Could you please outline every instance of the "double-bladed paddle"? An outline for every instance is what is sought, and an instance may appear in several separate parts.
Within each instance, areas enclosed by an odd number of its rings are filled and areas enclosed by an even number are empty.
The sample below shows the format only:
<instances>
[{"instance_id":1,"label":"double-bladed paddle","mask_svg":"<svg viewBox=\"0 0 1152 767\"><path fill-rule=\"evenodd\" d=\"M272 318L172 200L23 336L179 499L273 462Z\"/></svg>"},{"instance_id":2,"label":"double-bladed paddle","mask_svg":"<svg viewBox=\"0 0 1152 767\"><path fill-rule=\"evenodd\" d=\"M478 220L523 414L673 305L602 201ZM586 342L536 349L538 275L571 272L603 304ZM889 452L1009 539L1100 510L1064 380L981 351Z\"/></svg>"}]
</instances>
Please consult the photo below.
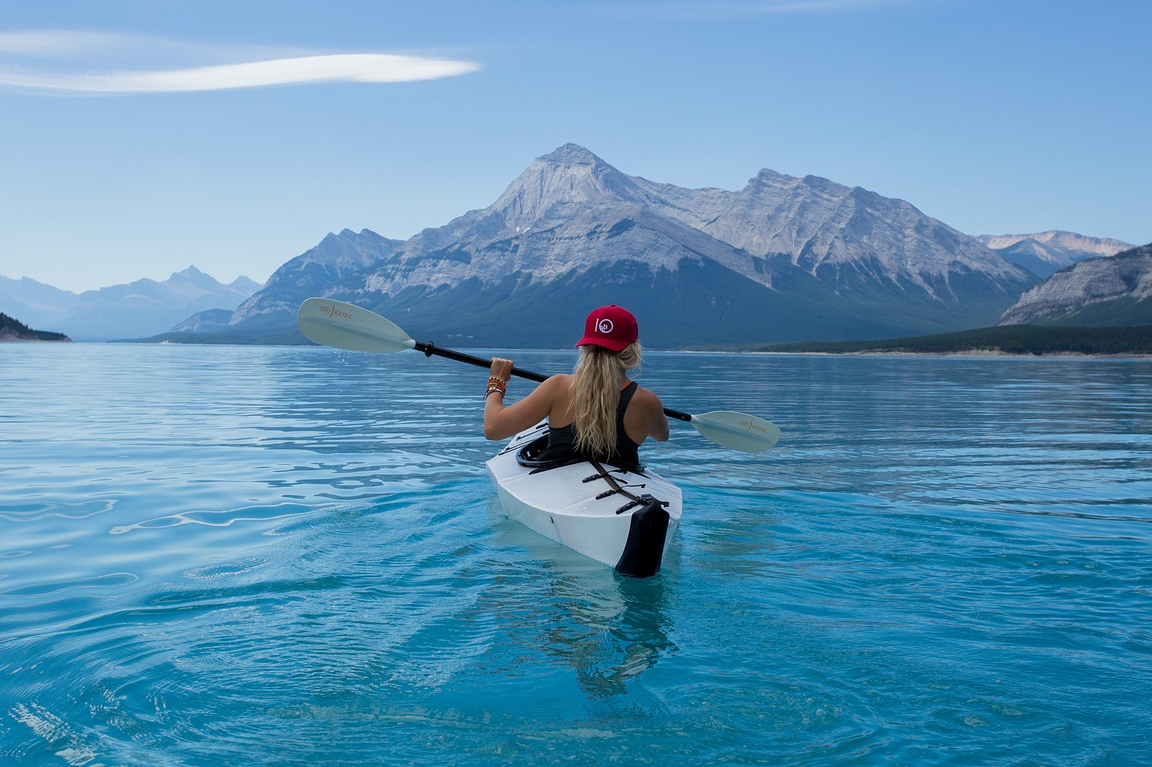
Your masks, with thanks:
<instances>
[{"instance_id":1,"label":"double-bladed paddle","mask_svg":"<svg viewBox=\"0 0 1152 767\"><path fill-rule=\"evenodd\" d=\"M308 298L298 309L298 324L304 335L316 343L352 351L392 353L412 349L422 352L427 356L435 355L485 368L491 366L489 360L414 340L397 325L380 315L347 302L321 298ZM780 429L770 422L755 416L729 411L718 411L695 415L664 408L665 416L689 423L703 436L725 447L748 452L760 452L772 447L780 439ZM548 377L534 372L513 368L512 375L542 383Z\"/></svg>"}]
</instances>

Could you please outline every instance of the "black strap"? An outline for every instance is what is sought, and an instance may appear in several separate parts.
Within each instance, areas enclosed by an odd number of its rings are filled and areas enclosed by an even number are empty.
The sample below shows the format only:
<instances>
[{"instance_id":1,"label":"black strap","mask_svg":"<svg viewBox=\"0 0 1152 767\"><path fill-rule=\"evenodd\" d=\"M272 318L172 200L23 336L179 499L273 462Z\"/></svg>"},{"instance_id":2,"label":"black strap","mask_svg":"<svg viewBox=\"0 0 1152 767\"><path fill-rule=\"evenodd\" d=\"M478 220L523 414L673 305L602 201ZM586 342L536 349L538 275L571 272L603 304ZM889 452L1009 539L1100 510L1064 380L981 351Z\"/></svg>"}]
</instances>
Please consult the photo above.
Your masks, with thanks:
<instances>
[{"instance_id":1,"label":"black strap","mask_svg":"<svg viewBox=\"0 0 1152 767\"><path fill-rule=\"evenodd\" d=\"M606 497L614 492L622 495L630 501L616 510L616 514L621 514L639 505L654 503L664 506L668 505L668 501L661 501L646 493L641 496L637 496L622 485L604 467L600 462L590 458L588 462L594 466L602 479L613 489L596 497L601 498ZM646 485L640 485L641 489Z\"/></svg>"}]
</instances>

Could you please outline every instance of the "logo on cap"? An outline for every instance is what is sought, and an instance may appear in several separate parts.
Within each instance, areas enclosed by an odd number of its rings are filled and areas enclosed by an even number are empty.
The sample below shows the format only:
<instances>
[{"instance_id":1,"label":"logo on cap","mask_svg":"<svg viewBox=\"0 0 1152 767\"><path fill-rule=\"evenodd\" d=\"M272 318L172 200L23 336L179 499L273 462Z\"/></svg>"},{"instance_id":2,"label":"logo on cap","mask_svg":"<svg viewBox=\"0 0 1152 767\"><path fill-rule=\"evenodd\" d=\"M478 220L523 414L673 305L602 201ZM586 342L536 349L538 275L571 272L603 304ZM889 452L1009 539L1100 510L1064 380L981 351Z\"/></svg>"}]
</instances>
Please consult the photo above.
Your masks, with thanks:
<instances>
[{"instance_id":1,"label":"logo on cap","mask_svg":"<svg viewBox=\"0 0 1152 767\"><path fill-rule=\"evenodd\" d=\"M586 316L585 333L576 346L594 345L618 352L637 340L638 330L635 317L624 308L614 305L596 308Z\"/></svg>"}]
</instances>

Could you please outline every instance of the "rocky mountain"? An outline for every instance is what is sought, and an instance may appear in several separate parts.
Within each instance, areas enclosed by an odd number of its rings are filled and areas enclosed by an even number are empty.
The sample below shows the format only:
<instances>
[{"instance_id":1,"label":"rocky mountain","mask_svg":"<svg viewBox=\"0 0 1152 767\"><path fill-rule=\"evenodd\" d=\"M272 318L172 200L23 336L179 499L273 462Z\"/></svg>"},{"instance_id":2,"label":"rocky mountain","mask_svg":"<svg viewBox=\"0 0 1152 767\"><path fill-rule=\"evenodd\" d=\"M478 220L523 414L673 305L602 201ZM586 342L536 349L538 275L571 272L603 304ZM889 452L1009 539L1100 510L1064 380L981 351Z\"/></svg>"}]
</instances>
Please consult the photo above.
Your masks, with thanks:
<instances>
[{"instance_id":1,"label":"rocky mountain","mask_svg":"<svg viewBox=\"0 0 1152 767\"><path fill-rule=\"evenodd\" d=\"M0 277L0 305L33 325L60 331L77 340L111 340L150 337L167 330L196 312L211 309L224 309L230 312L263 286L243 276L225 286L194 267L189 267L162 282L146 279L79 293L61 290L27 278L17 280Z\"/></svg>"},{"instance_id":2,"label":"rocky mountain","mask_svg":"<svg viewBox=\"0 0 1152 767\"><path fill-rule=\"evenodd\" d=\"M329 236L314 250L288 263L232 317L231 330L238 335L293 327L296 306L306 295L325 295L353 301L390 317L415 337L466 345L565 346L571 344L588 309L608 302L626 305L641 317L643 342L654 347L717 346L818 339L889 337L991 325L1036 278L977 241L925 215L908 203L816 177L794 178L764 169L740 191L682 188L627 175L584 148L569 144L534 161L493 204L398 243L367 231Z\"/></svg>"},{"instance_id":3,"label":"rocky mountain","mask_svg":"<svg viewBox=\"0 0 1152 767\"><path fill-rule=\"evenodd\" d=\"M1083 260L1059 271L1043 282L1026 291L999 321L1001 325L1027 324L1111 327L1141 325L1152 325L1152 244L1122 252L1112 257Z\"/></svg>"},{"instance_id":4,"label":"rocky mountain","mask_svg":"<svg viewBox=\"0 0 1152 767\"><path fill-rule=\"evenodd\" d=\"M976 238L989 247L997 251L1007 260L1030 271L1039 277L1046 278L1065 267L1088 258L1109 257L1136 246L1117 240L1088 237L1070 232L1058 231L1049 231L1045 233L1017 235L986 235Z\"/></svg>"},{"instance_id":5,"label":"rocky mountain","mask_svg":"<svg viewBox=\"0 0 1152 767\"><path fill-rule=\"evenodd\" d=\"M307 297L322 295L345 283L356 284L360 276L395 252L403 242L386 238L368 230L357 233L345 230L338 234L329 234L317 246L287 262L270 277L264 289L250 297L239 306L223 328L217 324L209 330L221 336L221 340L257 341L279 343L301 343L303 339L296 326L296 310Z\"/></svg>"}]
</instances>

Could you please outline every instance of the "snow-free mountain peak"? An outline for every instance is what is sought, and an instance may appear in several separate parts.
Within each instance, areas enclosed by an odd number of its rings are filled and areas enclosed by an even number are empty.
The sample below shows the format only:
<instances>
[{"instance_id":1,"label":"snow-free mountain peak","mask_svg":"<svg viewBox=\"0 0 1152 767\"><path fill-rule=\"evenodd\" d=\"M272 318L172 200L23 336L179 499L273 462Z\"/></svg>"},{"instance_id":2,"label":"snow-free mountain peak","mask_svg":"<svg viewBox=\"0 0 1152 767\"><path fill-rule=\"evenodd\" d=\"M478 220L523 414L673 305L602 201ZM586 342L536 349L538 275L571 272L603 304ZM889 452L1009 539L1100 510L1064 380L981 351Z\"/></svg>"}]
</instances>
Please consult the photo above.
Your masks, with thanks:
<instances>
[{"instance_id":1,"label":"snow-free mountain peak","mask_svg":"<svg viewBox=\"0 0 1152 767\"><path fill-rule=\"evenodd\" d=\"M1136 246L1114 239L1094 238L1070 232L1054 230L1035 234L999 235L985 235L978 237L981 242L994 249L1007 260L1030 271L1040 277L1048 277L1064 267L1089 258L1113 256Z\"/></svg>"},{"instance_id":2,"label":"snow-free mountain peak","mask_svg":"<svg viewBox=\"0 0 1152 767\"><path fill-rule=\"evenodd\" d=\"M539 157L513 182L488 210L502 215L506 226L521 230L562 213L559 208L575 205L616 204L644 204L649 198L633 178L621 172L585 148L569 143L546 155Z\"/></svg>"},{"instance_id":3,"label":"snow-free mountain peak","mask_svg":"<svg viewBox=\"0 0 1152 767\"><path fill-rule=\"evenodd\" d=\"M1137 246L1116 239L1088 237L1077 233L1057 230L1050 230L1042 233L1007 235L986 235L978 237L990 247L1000 250L1028 241L1058 249L1082 253L1086 256L1112 256Z\"/></svg>"}]
</instances>

